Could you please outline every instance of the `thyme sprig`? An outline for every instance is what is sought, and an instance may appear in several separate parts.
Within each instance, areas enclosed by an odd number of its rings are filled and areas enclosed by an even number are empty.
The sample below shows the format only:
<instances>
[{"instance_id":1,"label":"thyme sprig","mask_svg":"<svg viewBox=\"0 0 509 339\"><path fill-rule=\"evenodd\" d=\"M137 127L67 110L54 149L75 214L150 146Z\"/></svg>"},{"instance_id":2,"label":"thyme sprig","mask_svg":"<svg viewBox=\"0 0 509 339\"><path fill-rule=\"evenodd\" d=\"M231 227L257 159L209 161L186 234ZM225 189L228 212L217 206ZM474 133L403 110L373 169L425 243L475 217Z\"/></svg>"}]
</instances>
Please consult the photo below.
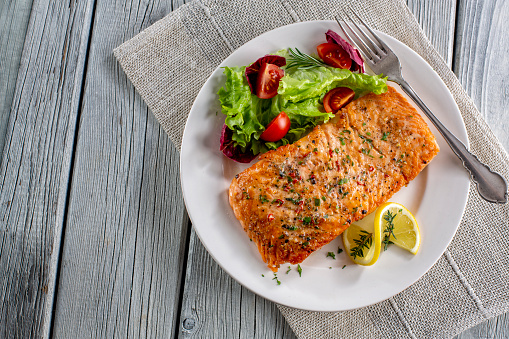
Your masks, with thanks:
<instances>
[{"instance_id":1,"label":"thyme sprig","mask_svg":"<svg viewBox=\"0 0 509 339\"><path fill-rule=\"evenodd\" d=\"M320 60L305 53L300 51L299 49L295 48L295 50L291 48L287 48L290 54L286 68L289 69L293 68L302 69L309 69L319 67L331 67L326 64Z\"/></svg>"},{"instance_id":2,"label":"thyme sprig","mask_svg":"<svg viewBox=\"0 0 509 339\"><path fill-rule=\"evenodd\" d=\"M394 238L396 238L393 231L394 229L394 220L397 214L397 213L392 214L391 211L387 211L387 213L383 215L384 220L387 222L387 226L384 230L384 237L382 241L384 245L384 251L387 250L388 245L393 244L393 243L390 239L391 234Z\"/></svg>"},{"instance_id":3,"label":"thyme sprig","mask_svg":"<svg viewBox=\"0 0 509 339\"><path fill-rule=\"evenodd\" d=\"M368 249L371 247L372 243L372 233L370 233L364 230L360 230L360 239L355 239L352 241L356 243L356 246L352 247L350 252L350 256L351 256L355 259L358 257L364 257L364 249Z\"/></svg>"}]
</instances>

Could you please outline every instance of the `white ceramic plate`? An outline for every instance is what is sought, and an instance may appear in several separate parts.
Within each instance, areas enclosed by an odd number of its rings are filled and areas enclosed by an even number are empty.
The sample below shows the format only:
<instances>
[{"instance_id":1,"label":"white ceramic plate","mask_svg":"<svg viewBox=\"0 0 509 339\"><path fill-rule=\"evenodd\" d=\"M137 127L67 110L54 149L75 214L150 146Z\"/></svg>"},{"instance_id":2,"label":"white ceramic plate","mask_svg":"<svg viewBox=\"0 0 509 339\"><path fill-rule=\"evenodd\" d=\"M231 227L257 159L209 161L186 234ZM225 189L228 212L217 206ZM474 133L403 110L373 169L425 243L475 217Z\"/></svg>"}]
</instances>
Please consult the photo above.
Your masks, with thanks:
<instances>
[{"instance_id":1,"label":"white ceramic plate","mask_svg":"<svg viewBox=\"0 0 509 339\"><path fill-rule=\"evenodd\" d=\"M227 192L233 176L248 166L236 163L226 158L219 150L219 141L224 118L219 105L217 92L224 82L222 68L214 71L199 93L190 112L183 137L180 164L182 189L187 209L195 230L207 250L221 267L237 281L252 291L274 302L296 308L317 311L342 311L366 306L386 299L402 291L420 278L439 259L454 235L459 224L466 204L469 185L468 175L435 128L431 126L441 149L439 154L416 179L389 200L404 204L413 212L420 226L422 239L419 253L414 256L394 246L389 248L372 268L354 265L343 251L335 260L325 255L330 251L337 252L338 246L343 246L339 237L301 263L302 277L297 273L296 265L291 265L291 271L286 274L289 265L283 265L277 274L281 284L277 285L273 275L262 260L254 243L250 242L229 205ZM399 41L380 33L382 37L400 58L404 76L439 119L463 142L467 144L467 134L458 109L449 91L439 77L423 59ZM236 66L247 65L264 55L288 47L296 47L307 53L313 53L317 45L325 41L325 33L329 28L341 32L333 21L313 21L293 24L270 31L245 44L229 56L220 66ZM368 226L373 216L368 216L362 221Z\"/></svg>"}]
</instances>

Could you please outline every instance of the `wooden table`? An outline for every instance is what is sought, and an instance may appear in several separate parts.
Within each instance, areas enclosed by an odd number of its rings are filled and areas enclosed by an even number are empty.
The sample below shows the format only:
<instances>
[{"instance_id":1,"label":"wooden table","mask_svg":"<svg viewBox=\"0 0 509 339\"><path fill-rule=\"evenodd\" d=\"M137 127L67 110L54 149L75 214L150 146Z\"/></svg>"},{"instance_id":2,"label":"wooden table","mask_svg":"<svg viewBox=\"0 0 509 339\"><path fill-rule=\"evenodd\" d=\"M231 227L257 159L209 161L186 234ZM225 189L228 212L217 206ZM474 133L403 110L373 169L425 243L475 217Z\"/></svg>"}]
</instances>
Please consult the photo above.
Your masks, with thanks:
<instances>
[{"instance_id":1,"label":"wooden table","mask_svg":"<svg viewBox=\"0 0 509 339\"><path fill-rule=\"evenodd\" d=\"M155 337L283 338L295 336L274 304L248 291L223 272L207 253L192 229L182 198L179 176L179 154L122 71L111 53L114 48L178 7L184 1L106 1L0 0L0 148L2 152L0 170L0 337L123 337ZM509 101L509 1L441 0L408 0L408 4L434 45L454 71L505 148L509 150L509 117L505 115ZM509 317L505 314L464 332L457 338L509 338Z\"/></svg>"}]
</instances>

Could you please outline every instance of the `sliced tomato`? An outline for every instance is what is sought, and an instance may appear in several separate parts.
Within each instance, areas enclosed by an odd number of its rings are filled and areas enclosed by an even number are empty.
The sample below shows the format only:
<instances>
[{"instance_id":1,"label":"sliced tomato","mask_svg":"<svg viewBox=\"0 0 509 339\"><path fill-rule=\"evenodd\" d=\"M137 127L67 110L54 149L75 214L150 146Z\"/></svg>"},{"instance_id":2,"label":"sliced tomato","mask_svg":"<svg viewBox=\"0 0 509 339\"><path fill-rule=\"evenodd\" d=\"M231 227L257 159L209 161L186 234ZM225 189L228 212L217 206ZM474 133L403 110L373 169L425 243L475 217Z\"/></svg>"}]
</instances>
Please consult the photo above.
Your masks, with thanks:
<instances>
[{"instance_id":1,"label":"sliced tomato","mask_svg":"<svg viewBox=\"0 0 509 339\"><path fill-rule=\"evenodd\" d=\"M277 141L284 137L290 128L291 123L289 118L286 113L282 112L278 116L273 119L267 126L265 130L260 137L263 141L273 142Z\"/></svg>"},{"instance_id":2,"label":"sliced tomato","mask_svg":"<svg viewBox=\"0 0 509 339\"><path fill-rule=\"evenodd\" d=\"M335 68L350 69L352 64L352 61L348 53L339 45L332 43L324 43L317 46L317 51L320 58L328 65L335 67Z\"/></svg>"},{"instance_id":3,"label":"sliced tomato","mask_svg":"<svg viewBox=\"0 0 509 339\"><path fill-rule=\"evenodd\" d=\"M262 64L258 73L256 88L256 94L259 98L264 99L268 99L273 97L277 94L277 90L279 85L279 80L284 76L284 72L281 68L274 64L266 63Z\"/></svg>"},{"instance_id":4,"label":"sliced tomato","mask_svg":"<svg viewBox=\"0 0 509 339\"><path fill-rule=\"evenodd\" d=\"M331 90L324 96L323 103L325 111L329 113L335 113L340 109L354 99L355 93L352 89L345 87L338 87Z\"/></svg>"}]
</instances>

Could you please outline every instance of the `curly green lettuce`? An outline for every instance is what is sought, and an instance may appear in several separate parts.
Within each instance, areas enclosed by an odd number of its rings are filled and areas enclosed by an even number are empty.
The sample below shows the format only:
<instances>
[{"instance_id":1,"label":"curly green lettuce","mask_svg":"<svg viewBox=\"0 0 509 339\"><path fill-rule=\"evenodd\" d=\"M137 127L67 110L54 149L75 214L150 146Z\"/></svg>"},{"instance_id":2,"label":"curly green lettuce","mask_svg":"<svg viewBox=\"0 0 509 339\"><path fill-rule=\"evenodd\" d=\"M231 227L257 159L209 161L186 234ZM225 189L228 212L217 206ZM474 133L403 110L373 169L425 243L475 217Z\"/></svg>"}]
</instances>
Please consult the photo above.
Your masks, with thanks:
<instances>
[{"instance_id":1,"label":"curly green lettuce","mask_svg":"<svg viewBox=\"0 0 509 339\"><path fill-rule=\"evenodd\" d=\"M295 142L316 125L326 122L335 115L324 111L322 101L325 94L330 90L336 87L350 87L356 94L356 98L370 92L380 94L387 91L386 77L378 76L372 76L364 74L353 73L349 70L335 68L323 67L301 70L285 70L285 74L279 82L278 95L270 99L261 99L252 93L244 75L245 67L224 67L225 83L218 92L222 113L226 115L225 124L232 131L231 138L228 142L238 149L239 154L246 153L259 154L286 144ZM291 128L285 137L276 142L264 142L260 137L268 123L283 110L291 120ZM235 160L235 156L230 156Z\"/></svg>"}]
</instances>

